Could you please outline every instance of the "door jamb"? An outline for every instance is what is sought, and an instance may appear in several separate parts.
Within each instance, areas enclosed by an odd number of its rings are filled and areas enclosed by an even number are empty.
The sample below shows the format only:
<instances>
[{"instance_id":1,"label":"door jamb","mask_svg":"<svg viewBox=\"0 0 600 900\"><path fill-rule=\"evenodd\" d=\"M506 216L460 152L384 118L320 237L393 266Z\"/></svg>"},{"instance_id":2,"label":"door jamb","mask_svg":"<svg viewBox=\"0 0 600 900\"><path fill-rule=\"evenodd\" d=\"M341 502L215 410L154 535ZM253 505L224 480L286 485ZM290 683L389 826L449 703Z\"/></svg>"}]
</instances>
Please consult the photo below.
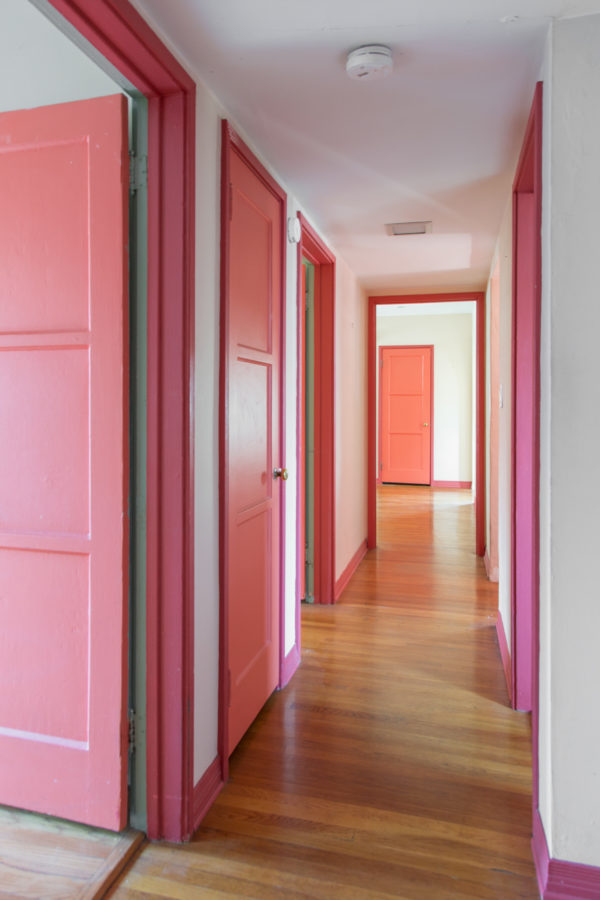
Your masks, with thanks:
<instances>
[{"instance_id":1,"label":"door jamb","mask_svg":"<svg viewBox=\"0 0 600 900\"><path fill-rule=\"evenodd\" d=\"M315 603L330 604L334 602L335 530L335 433L334 429L335 345L335 257L302 214L298 213L301 226L301 238L298 244L298 334L303 326L305 303L301 288L300 268L304 257L314 266L315 346L315 545ZM299 395L297 410L297 465L299 470L305 464L305 448L302 440L303 430ZM296 585L296 639L299 655L300 645L300 613L299 578ZM298 385L304 378L304 361L298 352ZM297 533L300 533L299 518L300 503L305 501L297 492Z\"/></svg>"},{"instance_id":2,"label":"door jamb","mask_svg":"<svg viewBox=\"0 0 600 900\"><path fill-rule=\"evenodd\" d=\"M148 100L148 410L147 437L147 810L149 838L182 840L190 834L193 769L193 607L194 585L193 552L193 435L194 251L195 205L188 201L195 196L195 84L128 0L48 0L53 7Z\"/></svg>"},{"instance_id":3,"label":"door jamb","mask_svg":"<svg viewBox=\"0 0 600 900\"><path fill-rule=\"evenodd\" d=\"M286 224L287 194L225 119L221 124L221 274L219 428L219 504L220 584L218 750L222 780L227 781L229 770L228 735L229 677L229 663L228 629L229 619L228 584L228 549L226 537L226 513L228 502L227 386L228 382L227 358L229 301L229 220L231 199L229 158L232 150L236 152L277 199L281 208L281 240L280 347L279 397L280 407L278 440L280 465L285 469L285 404L286 264ZM280 529L279 554L280 558L279 597L280 614L279 647L280 679L285 638L285 482L281 480L280 503Z\"/></svg>"},{"instance_id":4,"label":"door jamb","mask_svg":"<svg viewBox=\"0 0 600 900\"><path fill-rule=\"evenodd\" d=\"M514 708L532 708L532 729L533 813L537 812L539 796L539 764L538 760L539 732L539 479L540 453L540 351L541 293L542 153L543 84L538 81L513 184L513 234L512 433L511 563L512 701ZM529 271L529 292L525 291L525 301L531 304L529 308L533 332L527 351L526 372L523 380L517 385L517 347L519 339L518 304L523 291L518 268L520 240L519 194L530 194L533 204L533 227L534 241L532 266ZM531 443L521 449L531 464L531 485L518 487L514 476L518 459L517 400L525 404L531 427ZM531 591L530 596L517 595L517 576L515 564L517 525L522 520L530 522L531 543L530 566L524 575ZM523 660L517 651L519 630L531 628L531 653ZM519 698L524 696L531 701L522 704Z\"/></svg>"},{"instance_id":5,"label":"door jamb","mask_svg":"<svg viewBox=\"0 0 600 900\"><path fill-rule=\"evenodd\" d=\"M376 465L376 412L377 408L376 383L376 310L379 305L438 302L472 301L476 302L476 408L475 413L476 451L475 458L476 478L475 513L476 517L475 553L483 557L485 550L485 294L481 292L457 292L419 295L410 294L402 295L370 296L368 314L368 452L367 456L368 512L368 549L376 548Z\"/></svg>"},{"instance_id":6,"label":"door jamb","mask_svg":"<svg viewBox=\"0 0 600 900\"><path fill-rule=\"evenodd\" d=\"M378 463L376 484L383 483L381 477L382 450L383 396L381 373L383 366L383 354L384 350L405 349L427 349L431 351L430 356L430 400L429 431L430 475L429 485L434 485L433 457L434 409L434 345L413 344L415 345L379 345L379 375L378 416L379 425L378 430Z\"/></svg>"}]
</instances>

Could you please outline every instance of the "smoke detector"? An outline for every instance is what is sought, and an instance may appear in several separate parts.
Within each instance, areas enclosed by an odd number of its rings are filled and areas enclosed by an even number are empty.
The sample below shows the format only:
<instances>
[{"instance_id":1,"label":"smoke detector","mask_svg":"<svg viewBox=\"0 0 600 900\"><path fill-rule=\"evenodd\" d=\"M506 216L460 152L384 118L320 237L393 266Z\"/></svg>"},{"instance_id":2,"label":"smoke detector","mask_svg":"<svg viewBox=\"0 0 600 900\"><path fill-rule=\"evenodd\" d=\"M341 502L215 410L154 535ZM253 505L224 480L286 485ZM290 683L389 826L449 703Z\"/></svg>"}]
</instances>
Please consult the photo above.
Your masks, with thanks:
<instances>
[{"instance_id":1,"label":"smoke detector","mask_svg":"<svg viewBox=\"0 0 600 900\"><path fill-rule=\"evenodd\" d=\"M393 67L392 53L390 48L386 46L373 44L360 47L350 52L346 62L346 72L351 79L374 79L389 74Z\"/></svg>"}]
</instances>

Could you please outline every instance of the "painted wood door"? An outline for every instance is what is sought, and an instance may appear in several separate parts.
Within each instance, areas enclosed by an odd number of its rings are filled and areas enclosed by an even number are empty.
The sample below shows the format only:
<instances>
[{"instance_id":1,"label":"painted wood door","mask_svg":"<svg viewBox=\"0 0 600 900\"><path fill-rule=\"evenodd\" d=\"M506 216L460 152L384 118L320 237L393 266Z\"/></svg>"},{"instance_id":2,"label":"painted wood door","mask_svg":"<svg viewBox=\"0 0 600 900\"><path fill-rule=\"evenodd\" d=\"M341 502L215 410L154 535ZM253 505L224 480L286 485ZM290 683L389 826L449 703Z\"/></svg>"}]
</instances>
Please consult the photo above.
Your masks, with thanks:
<instances>
[{"instance_id":1,"label":"painted wood door","mask_svg":"<svg viewBox=\"0 0 600 900\"><path fill-rule=\"evenodd\" d=\"M381 420L380 478L384 482L422 484L429 484L431 479L431 387L432 347L382 347L381 352L380 374Z\"/></svg>"},{"instance_id":2,"label":"painted wood door","mask_svg":"<svg viewBox=\"0 0 600 900\"><path fill-rule=\"evenodd\" d=\"M128 514L127 293L127 111L124 97L113 97L0 115L0 623L0 802L117 830L126 823L126 698Z\"/></svg>"},{"instance_id":3,"label":"painted wood door","mask_svg":"<svg viewBox=\"0 0 600 900\"><path fill-rule=\"evenodd\" d=\"M227 558L227 616L229 683L228 752L233 750L279 682L281 476L274 474L281 469L280 414L280 372L283 271L283 202L249 164L235 145L229 144L230 216L227 243L228 258L226 443L227 447L226 501Z\"/></svg>"}]
</instances>

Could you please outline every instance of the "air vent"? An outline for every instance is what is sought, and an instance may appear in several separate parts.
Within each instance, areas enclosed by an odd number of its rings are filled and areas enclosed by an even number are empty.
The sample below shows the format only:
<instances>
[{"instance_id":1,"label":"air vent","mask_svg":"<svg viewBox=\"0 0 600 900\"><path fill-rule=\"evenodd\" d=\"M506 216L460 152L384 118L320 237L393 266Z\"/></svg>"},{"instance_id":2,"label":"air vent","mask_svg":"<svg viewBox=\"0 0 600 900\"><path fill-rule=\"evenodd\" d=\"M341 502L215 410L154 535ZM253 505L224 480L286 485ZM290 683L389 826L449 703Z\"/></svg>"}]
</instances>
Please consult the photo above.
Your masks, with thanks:
<instances>
[{"instance_id":1,"label":"air vent","mask_svg":"<svg viewBox=\"0 0 600 900\"><path fill-rule=\"evenodd\" d=\"M386 233L390 236L419 235L430 233L432 229L432 221L422 221L420 222L414 222L392 223L385 225Z\"/></svg>"}]
</instances>

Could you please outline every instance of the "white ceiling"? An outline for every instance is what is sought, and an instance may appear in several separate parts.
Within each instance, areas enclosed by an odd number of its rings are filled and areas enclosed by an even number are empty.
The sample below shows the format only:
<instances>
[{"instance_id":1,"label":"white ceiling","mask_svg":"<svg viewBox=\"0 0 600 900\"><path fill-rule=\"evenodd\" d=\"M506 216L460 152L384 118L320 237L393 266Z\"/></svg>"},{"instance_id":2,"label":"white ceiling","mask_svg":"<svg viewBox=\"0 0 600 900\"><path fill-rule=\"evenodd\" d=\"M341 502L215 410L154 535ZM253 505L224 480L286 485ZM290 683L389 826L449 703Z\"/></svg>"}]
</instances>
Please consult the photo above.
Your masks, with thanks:
<instances>
[{"instance_id":1,"label":"white ceiling","mask_svg":"<svg viewBox=\"0 0 600 900\"><path fill-rule=\"evenodd\" d=\"M214 92L329 240L371 292L438 289L479 289L484 286L540 66L550 17L587 14L600 10L599 0L340 0L135 0L135 5L165 33L189 66ZM351 82L344 70L346 52L365 43L384 43L392 48L396 69L387 79ZM388 238L384 223L432 219L431 235Z\"/></svg>"}]
</instances>

